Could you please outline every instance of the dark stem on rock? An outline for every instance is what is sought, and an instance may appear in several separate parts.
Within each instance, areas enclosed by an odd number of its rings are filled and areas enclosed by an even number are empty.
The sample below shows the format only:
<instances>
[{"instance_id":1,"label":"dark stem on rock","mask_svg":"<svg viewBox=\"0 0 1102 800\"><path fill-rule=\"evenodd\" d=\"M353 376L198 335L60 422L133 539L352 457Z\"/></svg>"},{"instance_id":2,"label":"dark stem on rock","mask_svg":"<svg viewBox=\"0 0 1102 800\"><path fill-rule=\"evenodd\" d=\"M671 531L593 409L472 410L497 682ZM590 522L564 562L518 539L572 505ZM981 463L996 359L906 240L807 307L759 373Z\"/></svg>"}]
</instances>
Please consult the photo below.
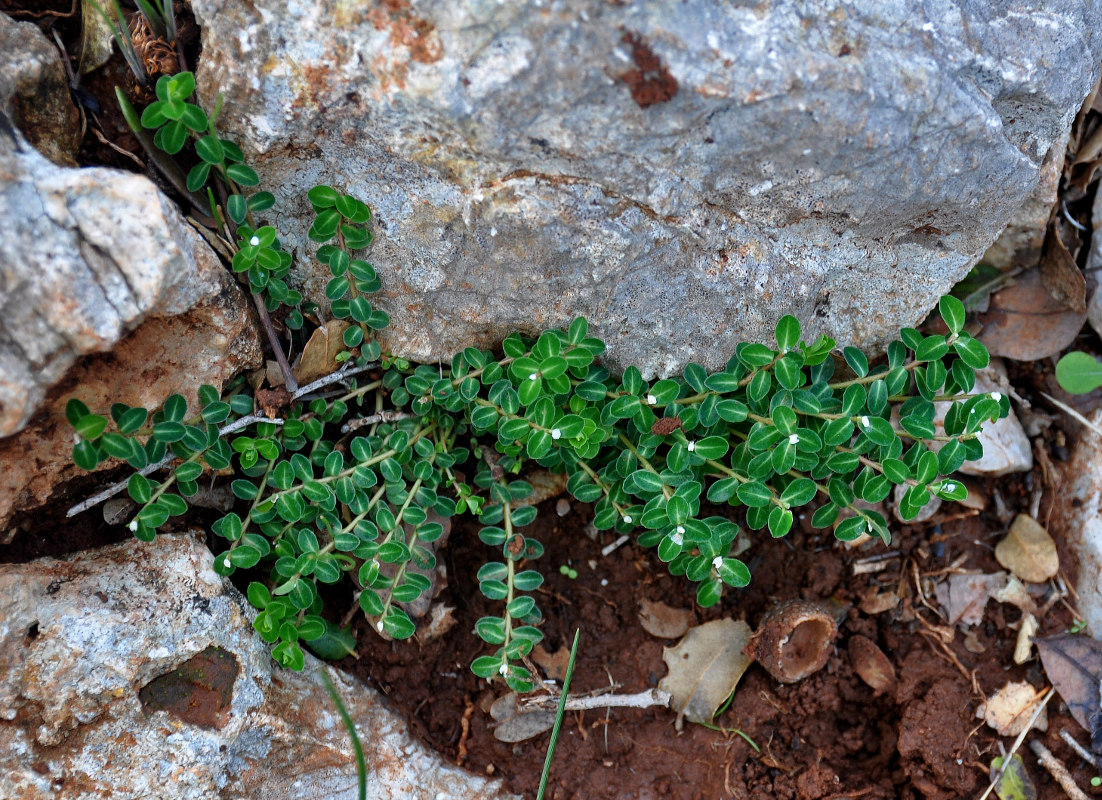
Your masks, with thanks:
<instances>
[{"instance_id":1,"label":"dark stem on rock","mask_svg":"<svg viewBox=\"0 0 1102 800\"><path fill-rule=\"evenodd\" d=\"M259 294L254 292L252 298L267 337L278 363L283 376L286 390L294 394L298 389L298 385L280 342L263 299Z\"/></svg>"}]
</instances>

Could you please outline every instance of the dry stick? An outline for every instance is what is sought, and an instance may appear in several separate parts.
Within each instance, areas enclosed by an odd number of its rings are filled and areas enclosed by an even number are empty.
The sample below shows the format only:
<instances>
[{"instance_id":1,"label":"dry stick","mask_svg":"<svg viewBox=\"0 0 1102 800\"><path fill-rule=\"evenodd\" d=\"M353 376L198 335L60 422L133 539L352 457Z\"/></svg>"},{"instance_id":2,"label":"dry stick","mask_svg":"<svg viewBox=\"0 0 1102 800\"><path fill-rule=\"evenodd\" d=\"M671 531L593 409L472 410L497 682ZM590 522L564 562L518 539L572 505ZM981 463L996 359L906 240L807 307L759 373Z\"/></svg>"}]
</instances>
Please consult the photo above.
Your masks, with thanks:
<instances>
[{"instance_id":1,"label":"dry stick","mask_svg":"<svg viewBox=\"0 0 1102 800\"><path fill-rule=\"evenodd\" d=\"M1027 723L1017 737L1009 752L1003 759L1003 763L985 792L978 800L984 800L988 797L998 784L1009 766L1012 757L1020 747L1026 736L1032 728L1034 723L1044 709L1055 692L1055 687L1049 689L1043 700L1038 706Z\"/></svg>"},{"instance_id":2,"label":"dry stick","mask_svg":"<svg viewBox=\"0 0 1102 800\"><path fill-rule=\"evenodd\" d=\"M321 378L299 389L292 398L293 400L317 389L378 366L377 362L361 366L348 367ZM101 503L125 489L129 480L116 483L99 493L70 508L65 516L72 517ZM219 429L219 437L230 434L257 422L264 422L281 425L285 422L281 419L274 419L258 415L248 415L226 425ZM139 474L146 476L169 465L177 457L170 454L158 462L149 465L139 470Z\"/></svg>"},{"instance_id":3,"label":"dry stick","mask_svg":"<svg viewBox=\"0 0 1102 800\"><path fill-rule=\"evenodd\" d=\"M1102 437L1102 428L1090 421L1074 409L1061 401L1041 391L1042 396L1085 426L1098 435Z\"/></svg>"},{"instance_id":4,"label":"dry stick","mask_svg":"<svg viewBox=\"0 0 1102 800\"><path fill-rule=\"evenodd\" d=\"M622 545L629 541L630 537L626 534L620 536L618 539L601 549L601 554L604 558L608 556Z\"/></svg>"},{"instance_id":5,"label":"dry stick","mask_svg":"<svg viewBox=\"0 0 1102 800\"><path fill-rule=\"evenodd\" d=\"M416 417L416 415L406 412L382 411L373 415L366 417L362 417L351 420L341 426L341 433L348 433L365 426L381 422L394 422Z\"/></svg>"},{"instance_id":6,"label":"dry stick","mask_svg":"<svg viewBox=\"0 0 1102 800\"><path fill-rule=\"evenodd\" d=\"M1098 769L1099 765L1097 759L1085 748L1064 728L1059 734L1062 739L1085 761L1094 768Z\"/></svg>"},{"instance_id":7,"label":"dry stick","mask_svg":"<svg viewBox=\"0 0 1102 800\"><path fill-rule=\"evenodd\" d=\"M634 694L624 695L609 694L591 697L584 697L568 698L565 704L565 711L575 711L614 707L645 708L655 706L669 707L672 697L670 693L659 689L651 689ZM534 710L544 707L552 700L557 706L557 698L539 698L525 703L524 711Z\"/></svg>"},{"instance_id":8,"label":"dry stick","mask_svg":"<svg viewBox=\"0 0 1102 800\"><path fill-rule=\"evenodd\" d=\"M270 345L273 351L283 377L285 388L292 393L298 392L298 384L278 337L263 299L256 291L251 295Z\"/></svg>"},{"instance_id":9,"label":"dry stick","mask_svg":"<svg viewBox=\"0 0 1102 800\"><path fill-rule=\"evenodd\" d=\"M1088 796L1079 788L1063 763L1052 754L1044 744L1037 740L1030 741L1030 747L1037 756L1039 762L1052 776L1071 800L1089 800Z\"/></svg>"}]
</instances>

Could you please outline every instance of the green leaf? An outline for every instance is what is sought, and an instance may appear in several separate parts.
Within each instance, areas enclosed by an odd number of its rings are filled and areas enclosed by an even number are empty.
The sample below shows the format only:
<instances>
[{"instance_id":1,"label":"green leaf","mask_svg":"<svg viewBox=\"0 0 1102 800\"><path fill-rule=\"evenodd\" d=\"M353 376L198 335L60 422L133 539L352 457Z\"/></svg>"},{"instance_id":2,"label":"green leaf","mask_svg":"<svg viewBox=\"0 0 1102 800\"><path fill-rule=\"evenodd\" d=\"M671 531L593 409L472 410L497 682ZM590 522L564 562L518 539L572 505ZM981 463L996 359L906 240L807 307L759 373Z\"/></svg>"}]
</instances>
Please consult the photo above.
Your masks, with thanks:
<instances>
[{"instance_id":1,"label":"green leaf","mask_svg":"<svg viewBox=\"0 0 1102 800\"><path fill-rule=\"evenodd\" d=\"M245 222L248 211L247 202L243 196L239 194L231 194L227 200L226 207L227 213L234 222L239 225ZM259 260L260 254L258 251L257 256Z\"/></svg>"},{"instance_id":2,"label":"green leaf","mask_svg":"<svg viewBox=\"0 0 1102 800\"><path fill-rule=\"evenodd\" d=\"M87 414L80 419L74 426L76 433L84 439L94 440L100 437L106 428L108 420L103 416L92 414Z\"/></svg>"},{"instance_id":3,"label":"green leaf","mask_svg":"<svg viewBox=\"0 0 1102 800\"><path fill-rule=\"evenodd\" d=\"M939 302L939 309L941 316L951 333L958 334L962 331L966 318L966 314L964 304L957 298L950 295L945 295Z\"/></svg>"},{"instance_id":4,"label":"green leaf","mask_svg":"<svg viewBox=\"0 0 1102 800\"><path fill-rule=\"evenodd\" d=\"M159 441L166 443L172 443L183 439L187 431L185 426L178 422L166 422L156 423L153 427L153 437Z\"/></svg>"},{"instance_id":5,"label":"green leaf","mask_svg":"<svg viewBox=\"0 0 1102 800\"><path fill-rule=\"evenodd\" d=\"M221 144L217 137L208 134L199 139L195 144L196 153L203 161L212 165L221 164L225 158L225 154Z\"/></svg>"},{"instance_id":6,"label":"green leaf","mask_svg":"<svg viewBox=\"0 0 1102 800\"><path fill-rule=\"evenodd\" d=\"M129 479L127 483L128 493L133 500L140 504L148 503L152 495L152 487L150 481L145 477L138 473L134 473Z\"/></svg>"},{"instance_id":7,"label":"green leaf","mask_svg":"<svg viewBox=\"0 0 1102 800\"><path fill-rule=\"evenodd\" d=\"M780 501L791 506L801 506L809 502L814 497L817 492L817 488L815 482L807 478L798 478L788 485L781 494Z\"/></svg>"},{"instance_id":8,"label":"green leaf","mask_svg":"<svg viewBox=\"0 0 1102 800\"><path fill-rule=\"evenodd\" d=\"M1070 394L1087 394L1102 385L1102 363L1087 353L1080 351L1072 351L1063 356L1057 364L1055 372L1057 381L1061 388Z\"/></svg>"},{"instance_id":9,"label":"green leaf","mask_svg":"<svg viewBox=\"0 0 1102 800\"><path fill-rule=\"evenodd\" d=\"M226 169L228 177L240 186L252 187L258 185L259 179L256 172L250 167L244 164L238 163L228 165Z\"/></svg>"},{"instance_id":10,"label":"green leaf","mask_svg":"<svg viewBox=\"0 0 1102 800\"><path fill-rule=\"evenodd\" d=\"M843 349L843 355L846 362L854 373L860 378L866 377L868 370L868 360L864 353L855 347L848 346Z\"/></svg>"},{"instance_id":11,"label":"green leaf","mask_svg":"<svg viewBox=\"0 0 1102 800\"><path fill-rule=\"evenodd\" d=\"M206 162L200 162L193 166L189 171L186 180L186 186L189 191L194 192L198 192L204 187L208 180L211 168L210 164Z\"/></svg>"},{"instance_id":12,"label":"green leaf","mask_svg":"<svg viewBox=\"0 0 1102 800\"><path fill-rule=\"evenodd\" d=\"M328 186L320 185L310 189L307 195L308 199L316 210L331 208L335 205L339 195L335 190Z\"/></svg>"},{"instance_id":13,"label":"green leaf","mask_svg":"<svg viewBox=\"0 0 1102 800\"><path fill-rule=\"evenodd\" d=\"M799 321L793 316L789 315L785 315L777 322L775 334L778 347L781 351L788 351L798 347L801 330Z\"/></svg>"},{"instance_id":14,"label":"green leaf","mask_svg":"<svg viewBox=\"0 0 1102 800\"><path fill-rule=\"evenodd\" d=\"M757 481L751 481L740 485L737 491L737 495L740 501L745 505L749 507L763 507L769 505L772 495L768 487L762 483Z\"/></svg>"},{"instance_id":15,"label":"green leaf","mask_svg":"<svg viewBox=\"0 0 1102 800\"><path fill-rule=\"evenodd\" d=\"M155 136L155 140L160 148L170 155L174 155L180 151L187 140L188 134L187 127L180 121L172 121L159 130ZM183 105L181 104L181 115Z\"/></svg>"},{"instance_id":16,"label":"green leaf","mask_svg":"<svg viewBox=\"0 0 1102 800\"><path fill-rule=\"evenodd\" d=\"M88 407L81 401L75 398L70 398L66 404L65 415L70 425L75 427L81 419L91 413Z\"/></svg>"}]
</instances>

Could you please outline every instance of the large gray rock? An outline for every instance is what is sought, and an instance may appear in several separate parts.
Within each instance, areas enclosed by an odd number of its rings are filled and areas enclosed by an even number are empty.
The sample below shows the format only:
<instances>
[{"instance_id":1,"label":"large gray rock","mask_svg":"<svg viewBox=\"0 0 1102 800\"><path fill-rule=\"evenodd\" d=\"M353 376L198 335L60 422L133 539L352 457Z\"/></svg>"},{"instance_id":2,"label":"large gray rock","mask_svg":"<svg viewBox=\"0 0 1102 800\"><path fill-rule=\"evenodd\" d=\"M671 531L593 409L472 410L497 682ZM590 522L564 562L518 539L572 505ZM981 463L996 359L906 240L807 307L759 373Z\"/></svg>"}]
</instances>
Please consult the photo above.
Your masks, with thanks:
<instances>
[{"instance_id":1,"label":"large gray rock","mask_svg":"<svg viewBox=\"0 0 1102 800\"><path fill-rule=\"evenodd\" d=\"M14 513L46 504L59 484L80 472L71 462L73 435L63 413L67 399L75 395L100 414L115 402L155 409L175 391L194 401L200 384L220 386L244 367L261 364L261 349L248 298L206 243L147 178L108 169L69 169L52 164L23 140L0 135L0 172L8 181L0 195L0 215L6 229L0 239L0 525Z\"/></svg>"},{"instance_id":2,"label":"large gray rock","mask_svg":"<svg viewBox=\"0 0 1102 800\"><path fill-rule=\"evenodd\" d=\"M81 138L80 116L70 97L67 77L59 51L32 22L17 22L0 13L0 109L24 134L32 144L52 161L60 165L73 166Z\"/></svg>"},{"instance_id":3,"label":"large gray rock","mask_svg":"<svg viewBox=\"0 0 1102 800\"><path fill-rule=\"evenodd\" d=\"M0 797L40 800L62 796L76 800L202 800L264 798L271 800L351 800L356 797L356 770L351 741L320 680L328 672L354 721L365 750L370 800L487 800L513 797L500 792L500 782L465 773L419 745L378 693L309 656L301 674L275 667L267 647L250 627L254 612L236 590L212 571L212 557L199 536L162 536L149 545L134 541L62 560L44 559L27 565L0 565Z\"/></svg>"},{"instance_id":4,"label":"large gray rock","mask_svg":"<svg viewBox=\"0 0 1102 800\"><path fill-rule=\"evenodd\" d=\"M1097 74L1102 48L1102 3L1097 0L920 3L779 2L745 6L714 0L637 3L447 0L381 2L361 11L334 0L305 4L288 0L193 0L204 38L199 91L209 101L224 91L223 129L239 138L291 221L281 227L299 242L308 224L302 194L320 181L354 193L376 208L379 240L372 258L384 281L381 303L394 319L387 343L405 355L438 360L469 344L491 345L512 328L534 331L584 313L608 343L613 366L635 362L648 373L670 373L692 358L717 367L741 339L769 340L777 317L792 312L815 334L828 331L842 342L874 346L918 319L985 250L1035 186L1046 152L1064 133ZM305 281L309 294L320 299L326 275L320 271Z\"/></svg>"}]
</instances>

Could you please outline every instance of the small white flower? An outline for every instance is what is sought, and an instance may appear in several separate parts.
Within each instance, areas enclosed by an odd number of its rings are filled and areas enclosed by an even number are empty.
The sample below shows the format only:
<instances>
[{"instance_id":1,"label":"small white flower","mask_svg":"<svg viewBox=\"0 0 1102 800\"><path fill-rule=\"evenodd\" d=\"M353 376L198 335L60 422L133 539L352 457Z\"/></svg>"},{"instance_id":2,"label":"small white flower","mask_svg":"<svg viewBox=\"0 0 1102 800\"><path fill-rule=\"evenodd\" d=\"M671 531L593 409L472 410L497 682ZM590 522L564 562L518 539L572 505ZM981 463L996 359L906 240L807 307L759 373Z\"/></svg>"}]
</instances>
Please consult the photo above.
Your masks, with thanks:
<instances>
[{"instance_id":1,"label":"small white flower","mask_svg":"<svg viewBox=\"0 0 1102 800\"><path fill-rule=\"evenodd\" d=\"M376 627L379 632L383 632L384 630L384 625L382 621L380 620L376 625Z\"/></svg>"},{"instance_id":2,"label":"small white flower","mask_svg":"<svg viewBox=\"0 0 1102 800\"><path fill-rule=\"evenodd\" d=\"M690 440L689 442L688 440L686 447L689 452L694 452L695 450L695 442Z\"/></svg>"},{"instance_id":3,"label":"small white flower","mask_svg":"<svg viewBox=\"0 0 1102 800\"><path fill-rule=\"evenodd\" d=\"M794 433L790 435L788 440L790 444L795 445L800 441L798 434Z\"/></svg>"},{"instance_id":4,"label":"small white flower","mask_svg":"<svg viewBox=\"0 0 1102 800\"><path fill-rule=\"evenodd\" d=\"M602 579L601 582L601 584L603 587L608 585L608 580L606 579Z\"/></svg>"},{"instance_id":5,"label":"small white flower","mask_svg":"<svg viewBox=\"0 0 1102 800\"><path fill-rule=\"evenodd\" d=\"M950 482L943 483L943 490L947 492L953 492L956 487L954 483Z\"/></svg>"},{"instance_id":6,"label":"small white flower","mask_svg":"<svg viewBox=\"0 0 1102 800\"><path fill-rule=\"evenodd\" d=\"M1001 400L1002 396L1000 392L994 391L989 394L989 396L991 399L997 402Z\"/></svg>"},{"instance_id":7,"label":"small white flower","mask_svg":"<svg viewBox=\"0 0 1102 800\"><path fill-rule=\"evenodd\" d=\"M139 524L138 520L135 519L130 522L128 526L132 533L138 531Z\"/></svg>"},{"instance_id":8,"label":"small white flower","mask_svg":"<svg viewBox=\"0 0 1102 800\"><path fill-rule=\"evenodd\" d=\"M509 673L509 667L507 663L503 663L499 668L499 674L506 677Z\"/></svg>"},{"instance_id":9,"label":"small white flower","mask_svg":"<svg viewBox=\"0 0 1102 800\"><path fill-rule=\"evenodd\" d=\"M225 568L229 569L232 565L231 561L229 557L225 557L223 561L223 564Z\"/></svg>"},{"instance_id":10,"label":"small white flower","mask_svg":"<svg viewBox=\"0 0 1102 800\"><path fill-rule=\"evenodd\" d=\"M658 401L655 395L651 394L648 394L646 400L649 405L655 405Z\"/></svg>"},{"instance_id":11,"label":"small white flower","mask_svg":"<svg viewBox=\"0 0 1102 800\"><path fill-rule=\"evenodd\" d=\"M870 422L868 416L862 415L860 419L860 424L861 422L862 427L866 427L866 428L870 426Z\"/></svg>"},{"instance_id":12,"label":"small white flower","mask_svg":"<svg viewBox=\"0 0 1102 800\"><path fill-rule=\"evenodd\" d=\"M249 240L250 245L255 246L260 246L260 241L259 237L254 235Z\"/></svg>"},{"instance_id":13,"label":"small white flower","mask_svg":"<svg viewBox=\"0 0 1102 800\"><path fill-rule=\"evenodd\" d=\"M553 440L557 440L561 438L561 430L557 428L553 428L550 433Z\"/></svg>"},{"instance_id":14,"label":"small white flower","mask_svg":"<svg viewBox=\"0 0 1102 800\"><path fill-rule=\"evenodd\" d=\"M629 524L633 522L633 518L629 515L624 515L622 519L623 519L623 522Z\"/></svg>"},{"instance_id":15,"label":"small white flower","mask_svg":"<svg viewBox=\"0 0 1102 800\"><path fill-rule=\"evenodd\" d=\"M670 538L676 545L681 546L684 542L684 538L682 534L676 531Z\"/></svg>"},{"instance_id":16,"label":"small white flower","mask_svg":"<svg viewBox=\"0 0 1102 800\"><path fill-rule=\"evenodd\" d=\"M974 414L976 411L975 407L970 410L970 414Z\"/></svg>"},{"instance_id":17,"label":"small white flower","mask_svg":"<svg viewBox=\"0 0 1102 800\"><path fill-rule=\"evenodd\" d=\"M676 534L681 535L685 534L685 529L683 526L679 525L676 528Z\"/></svg>"},{"instance_id":18,"label":"small white flower","mask_svg":"<svg viewBox=\"0 0 1102 800\"><path fill-rule=\"evenodd\" d=\"M528 377L529 380L534 381L538 379L538 373L532 372Z\"/></svg>"},{"instance_id":19,"label":"small white flower","mask_svg":"<svg viewBox=\"0 0 1102 800\"><path fill-rule=\"evenodd\" d=\"M713 560L712 564L714 569L718 570L722 567L723 563L723 558L720 556L716 556Z\"/></svg>"}]
</instances>

